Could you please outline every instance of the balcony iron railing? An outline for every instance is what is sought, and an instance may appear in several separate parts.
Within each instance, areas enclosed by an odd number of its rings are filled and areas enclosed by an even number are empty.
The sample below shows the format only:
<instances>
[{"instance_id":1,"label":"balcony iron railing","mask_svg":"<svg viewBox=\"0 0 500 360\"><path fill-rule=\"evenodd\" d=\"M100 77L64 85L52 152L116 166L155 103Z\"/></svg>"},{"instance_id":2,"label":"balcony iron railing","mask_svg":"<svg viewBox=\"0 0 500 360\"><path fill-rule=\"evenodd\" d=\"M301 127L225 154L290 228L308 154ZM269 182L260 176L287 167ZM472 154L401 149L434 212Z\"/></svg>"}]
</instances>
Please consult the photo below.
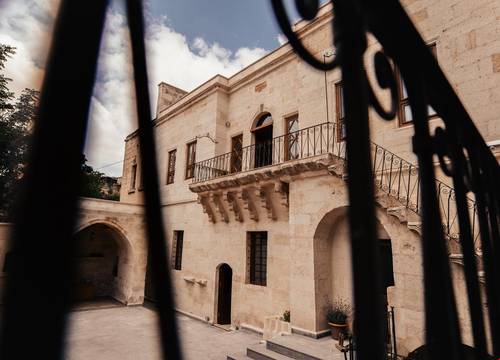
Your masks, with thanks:
<instances>
[{"instance_id":1,"label":"balcony iron railing","mask_svg":"<svg viewBox=\"0 0 500 360\"><path fill-rule=\"evenodd\" d=\"M337 156L342 157L345 147L343 142L336 141L336 127L334 123L326 122L273 138L270 142L255 144L243 147L241 150L229 152L209 159L198 162L195 165L194 183L210 180L232 174L254 170L259 168L281 164L288 161L304 159L324 154L330 153Z\"/></svg>"}]
</instances>

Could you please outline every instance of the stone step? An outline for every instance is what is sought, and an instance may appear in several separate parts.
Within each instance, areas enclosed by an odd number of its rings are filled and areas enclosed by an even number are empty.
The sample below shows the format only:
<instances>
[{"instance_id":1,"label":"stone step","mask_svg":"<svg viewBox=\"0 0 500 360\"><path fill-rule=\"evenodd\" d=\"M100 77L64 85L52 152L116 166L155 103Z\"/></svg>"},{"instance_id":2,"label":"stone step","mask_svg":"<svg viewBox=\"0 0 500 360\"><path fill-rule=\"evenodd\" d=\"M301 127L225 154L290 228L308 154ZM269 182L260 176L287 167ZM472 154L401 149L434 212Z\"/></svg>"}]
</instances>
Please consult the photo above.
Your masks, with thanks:
<instances>
[{"instance_id":1,"label":"stone step","mask_svg":"<svg viewBox=\"0 0 500 360\"><path fill-rule=\"evenodd\" d=\"M227 355L226 359L229 360L247 360L251 359L246 355L246 351L244 352Z\"/></svg>"},{"instance_id":2,"label":"stone step","mask_svg":"<svg viewBox=\"0 0 500 360\"><path fill-rule=\"evenodd\" d=\"M335 347L335 341L327 337L320 339L314 339L303 336L291 334L293 335L279 336L267 341L267 349L293 359L306 360L343 360L344 358L343 354Z\"/></svg>"},{"instance_id":3,"label":"stone step","mask_svg":"<svg viewBox=\"0 0 500 360\"><path fill-rule=\"evenodd\" d=\"M289 360L292 358L273 351L267 348L266 344L258 344L260 345L249 346L247 349L247 357L256 360Z\"/></svg>"}]
</instances>

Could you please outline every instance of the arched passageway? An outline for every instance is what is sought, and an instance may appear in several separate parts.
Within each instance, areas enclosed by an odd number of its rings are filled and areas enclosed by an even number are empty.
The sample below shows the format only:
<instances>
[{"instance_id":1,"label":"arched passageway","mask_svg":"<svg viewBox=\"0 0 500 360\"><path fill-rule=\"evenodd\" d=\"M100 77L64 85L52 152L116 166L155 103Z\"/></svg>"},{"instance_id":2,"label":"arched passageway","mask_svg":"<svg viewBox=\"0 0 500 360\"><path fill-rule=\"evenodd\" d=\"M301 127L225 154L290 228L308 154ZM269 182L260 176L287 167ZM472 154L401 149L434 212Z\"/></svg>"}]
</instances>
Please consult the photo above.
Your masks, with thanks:
<instances>
[{"instance_id":1,"label":"arched passageway","mask_svg":"<svg viewBox=\"0 0 500 360\"><path fill-rule=\"evenodd\" d=\"M75 246L74 260L77 268L72 283L73 298L75 302L86 301L92 301L99 298L110 297L123 301L126 297L124 287L130 272L128 266L130 263L130 250L124 235L117 229L103 223L97 223L88 226L78 231L74 236Z\"/></svg>"},{"instance_id":2,"label":"arched passageway","mask_svg":"<svg viewBox=\"0 0 500 360\"><path fill-rule=\"evenodd\" d=\"M351 254L349 230L348 225L348 207L341 207L328 212L318 224L314 237L314 266L316 285L316 319L320 329L327 329L326 313L330 305L337 300L343 300L352 305L353 304ZM381 223L377 221L377 231L379 240L381 285L380 294L383 304L387 304L387 287L394 286L391 239Z\"/></svg>"},{"instance_id":3,"label":"arched passageway","mask_svg":"<svg viewBox=\"0 0 500 360\"><path fill-rule=\"evenodd\" d=\"M222 325L230 325L231 323L232 282L232 269L229 265L224 263L217 267L217 291L216 295L217 303L217 312L216 323Z\"/></svg>"}]
</instances>

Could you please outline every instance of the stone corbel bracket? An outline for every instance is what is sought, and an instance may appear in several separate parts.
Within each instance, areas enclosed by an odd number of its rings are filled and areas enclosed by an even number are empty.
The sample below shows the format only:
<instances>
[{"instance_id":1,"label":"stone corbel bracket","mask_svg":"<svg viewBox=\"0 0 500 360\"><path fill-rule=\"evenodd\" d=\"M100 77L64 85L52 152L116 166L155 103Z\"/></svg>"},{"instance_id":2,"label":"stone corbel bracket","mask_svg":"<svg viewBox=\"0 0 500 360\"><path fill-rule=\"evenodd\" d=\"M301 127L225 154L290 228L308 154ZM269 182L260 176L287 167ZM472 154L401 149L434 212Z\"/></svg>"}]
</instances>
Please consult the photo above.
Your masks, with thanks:
<instances>
[{"instance_id":1,"label":"stone corbel bracket","mask_svg":"<svg viewBox=\"0 0 500 360\"><path fill-rule=\"evenodd\" d=\"M215 215L210 205L209 204L207 197L205 196L198 195L198 203L202 205L203 211L203 212L207 214L208 217L210 222L215 223L216 223L216 220Z\"/></svg>"},{"instance_id":2,"label":"stone corbel bracket","mask_svg":"<svg viewBox=\"0 0 500 360\"><path fill-rule=\"evenodd\" d=\"M258 221L259 219L257 209L251 197L248 189L243 189L237 193L237 196L239 200L243 203L243 208L249 212L249 216L251 220Z\"/></svg>"},{"instance_id":3,"label":"stone corbel bracket","mask_svg":"<svg viewBox=\"0 0 500 360\"><path fill-rule=\"evenodd\" d=\"M236 220L240 222L244 222L243 213L238 203L236 197L235 192L225 191L224 190L222 197L223 201L226 203L228 208L231 213L232 211L234 215Z\"/></svg>"},{"instance_id":4,"label":"stone corbel bracket","mask_svg":"<svg viewBox=\"0 0 500 360\"><path fill-rule=\"evenodd\" d=\"M280 204L288 208L289 206L289 184L283 181L279 181L274 183L274 191L279 195L280 199Z\"/></svg>"},{"instance_id":5,"label":"stone corbel bracket","mask_svg":"<svg viewBox=\"0 0 500 360\"><path fill-rule=\"evenodd\" d=\"M223 205L220 194L212 193L210 196L211 201L214 205L220 215L222 220L227 223L229 222L229 217Z\"/></svg>"},{"instance_id":6,"label":"stone corbel bracket","mask_svg":"<svg viewBox=\"0 0 500 360\"><path fill-rule=\"evenodd\" d=\"M256 197L260 199L261 204L262 208L266 210L268 219L275 220L277 219L277 215L275 210L272 204L271 194L268 193L265 186L260 186L259 188L255 188L254 192L255 192Z\"/></svg>"}]
</instances>

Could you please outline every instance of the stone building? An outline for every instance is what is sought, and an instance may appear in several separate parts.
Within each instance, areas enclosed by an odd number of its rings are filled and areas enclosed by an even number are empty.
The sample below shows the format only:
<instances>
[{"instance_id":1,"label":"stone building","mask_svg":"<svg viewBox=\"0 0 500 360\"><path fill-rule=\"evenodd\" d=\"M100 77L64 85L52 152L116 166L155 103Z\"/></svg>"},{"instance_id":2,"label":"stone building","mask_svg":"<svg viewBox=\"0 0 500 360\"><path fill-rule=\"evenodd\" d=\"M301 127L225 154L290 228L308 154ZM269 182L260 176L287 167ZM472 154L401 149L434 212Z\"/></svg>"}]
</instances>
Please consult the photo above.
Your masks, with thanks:
<instances>
[{"instance_id":1,"label":"stone building","mask_svg":"<svg viewBox=\"0 0 500 360\"><path fill-rule=\"evenodd\" d=\"M155 124L163 211L167 234L177 310L211 323L262 330L266 318L290 310L292 331L319 338L328 332L326 310L337 298L351 302L351 277L347 215L348 203L344 162L342 87L339 70L326 73L314 70L296 56L289 45L285 44L229 78L218 74L189 93L163 82L159 86L158 103ZM423 323L424 319L419 215L417 202L415 157L411 149L412 124L403 83L399 78L399 108L397 120L385 122L372 111L370 121L377 199L378 233L384 268L384 287L380 293L395 310L398 346L401 353L409 352L423 343ZM500 136L500 22L500 3L496 1L430 0L403 0L404 5L471 115L483 136L497 156ZM106 265L102 272L108 274L95 290L113 296L125 303L143 302L146 261L141 206L143 202L138 137L135 131L126 138L120 203L111 205L87 200L81 229L98 225L95 231L113 231L127 241L102 248L103 256L109 253L119 266ZM320 59L331 54L331 4L325 4L314 21L296 23L295 29L308 49ZM471 343L467 306L456 225L446 227L455 288L458 293L460 317L465 343ZM365 66L373 81L372 55L381 47L370 37ZM449 179L439 172L441 199L450 199ZM430 109L432 129L444 124ZM377 93L384 105L389 104L389 95L381 90ZM391 176L405 179L396 187ZM80 233L81 238L90 238L91 233Z\"/></svg>"},{"instance_id":2,"label":"stone building","mask_svg":"<svg viewBox=\"0 0 500 360\"><path fill-rule=\"evenodd\" d=\"M326 73L315 71L296 56L289 45L285 44L229 78L218 75L188 93L166 84L160 84L155 125L158 147L162 199L178 309L210 322L262 330L266 317L291 310L291 325L295 332L317 337L327 333L326 308L339 297L351 302L351 278L347 216L348 201L344 169L342 87L338 70ZM398 344L403 354L423 344L423 301L419 217L414 211L418 195L412 192L416 170L407 164L416 162L410 146L413 129L403 83L400 79L398 120L384 122L372 111L370 115L373 157L377 189L377 212L381 254L386 268L385 286L380 292L395 309ZM500 137L500 70L499 3L488 1L407 1L406 8L486 140L495 144ZM314 22L298 22L295 27L306 47L320 59L332 51L330 4L326 4ZM127 136L121 195L122 203L142 203L137 133ZM448 228L447 235L456 290L460 293L459 307L465 342L470 342L469 320L465 312L467 306L456 228ZM372 55L381 47L370 37L366 60L369 77L373 80ZM400 186L396 195L387 174L411 178L405 187ZM444 124L430 109L431 128ZM443 190L451 181L439 173ZM388 105L388 94L379 90L379 96Z\"/></svg>"},{"instance_id":3,"label":"stone building","mask_svg":"<svg viewBox=\"0 0 500 360\"><path fill-rule=\"evenodd\" d=\"M160 84L155 127L158 144L161 190L178 309L213 323L228 324L262 330L265 317L291 310L291 326L295 332L317 337L328 331L325 312L329 304L339 298L351 300L351 279L347 217L348 204L343 156L343 131L342 86L338 70L326 73L313 70L296 56L289 45L285 44L231 77L217 75L187 94L167 84ZM387 174L415 179L415 169L402 160L416 162L410 146L413 129L403 83L400 79L398 120L383 122L373 111L370 115L373 157L377 189L377 212L381 253L386 269L385 286L380 292L395 309L398 344L403 354L423 344L423 301L419 217L414 211L418 195L412 192L412 180L396 195ZM500 137L500 70L499 3L488 1L467 2L454 0L435 2L429 0L407 1L406 8L486 140L495 144ZM330 4L326 4L314 22L298 22L295 27L305 45L320 59L332 50ZM127 137L121 198L122 202L141 203L138 138L133 132ZM459 307L465 342L470 342L469 320L465 312L467 307L456 227L447 231L455 286L460 295ZM373 80L372 55L381 47L370 37L366 60L369 77ZM431 128L444 124L430 108ZM451 181L439 173L442 190ZM388 104L388 94L380 90L378 95Z\"/></svg>"}]
</instances>

